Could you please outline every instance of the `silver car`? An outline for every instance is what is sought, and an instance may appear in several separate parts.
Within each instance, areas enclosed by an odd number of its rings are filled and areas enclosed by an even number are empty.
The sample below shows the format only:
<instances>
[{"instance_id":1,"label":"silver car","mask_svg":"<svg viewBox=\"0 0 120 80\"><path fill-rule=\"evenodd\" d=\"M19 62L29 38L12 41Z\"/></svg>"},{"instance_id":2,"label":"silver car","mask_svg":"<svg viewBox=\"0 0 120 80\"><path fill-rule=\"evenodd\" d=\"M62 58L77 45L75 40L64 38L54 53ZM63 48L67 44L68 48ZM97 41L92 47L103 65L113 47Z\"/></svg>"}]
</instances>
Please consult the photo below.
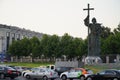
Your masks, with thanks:
<instances>
[{"instance_id":1,"label":"silver car","mask_svg":"<svg viewBox=\"0 0 120 80\"><path fill-rule=\"evenodd\" d=\"M50 79L53 80L59 77L58 74L58 73L53 70L46 68L37 68L36 70L29 72L25 73L24 77L26 77L28 79L36 79L41 78L42 80L46 80Z\"/></svg>"}]
</instances>

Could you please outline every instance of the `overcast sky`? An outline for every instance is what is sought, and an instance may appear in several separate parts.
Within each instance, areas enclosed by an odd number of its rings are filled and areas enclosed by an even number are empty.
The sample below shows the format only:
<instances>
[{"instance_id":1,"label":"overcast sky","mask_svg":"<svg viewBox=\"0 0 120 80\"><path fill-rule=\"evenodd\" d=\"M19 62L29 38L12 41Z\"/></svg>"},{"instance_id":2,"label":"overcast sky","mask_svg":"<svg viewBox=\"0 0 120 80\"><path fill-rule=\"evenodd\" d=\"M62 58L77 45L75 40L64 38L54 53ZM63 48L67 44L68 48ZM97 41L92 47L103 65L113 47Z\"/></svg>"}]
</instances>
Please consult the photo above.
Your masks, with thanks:
<instances>
[{"instance_id":1,"label":"overcast sky","mask_svg":"<svg viewBox=\"0 0 120 80\"><path fill-rule=\"evenodd\" d=\"M56 34L59 36L65 35L63 34L66 33L74 37L84 38L83 39L87 37L87 27L85 26L83 21L86 16L87 16L87 12L82 10L84 9L82 8L87 8L87 4L90 3L90 7L95 8L95 10L90 12L91 19L94 17L96 17L98 23L102 23L102 25L109 27L112 29L116 28L120 22L120 0L0 0L0 24L5 24L15 26L22 28L29 29L33 31L38 31L36 32L44 33L52 35L52 34Z\"/></svg>"}]
</instances>

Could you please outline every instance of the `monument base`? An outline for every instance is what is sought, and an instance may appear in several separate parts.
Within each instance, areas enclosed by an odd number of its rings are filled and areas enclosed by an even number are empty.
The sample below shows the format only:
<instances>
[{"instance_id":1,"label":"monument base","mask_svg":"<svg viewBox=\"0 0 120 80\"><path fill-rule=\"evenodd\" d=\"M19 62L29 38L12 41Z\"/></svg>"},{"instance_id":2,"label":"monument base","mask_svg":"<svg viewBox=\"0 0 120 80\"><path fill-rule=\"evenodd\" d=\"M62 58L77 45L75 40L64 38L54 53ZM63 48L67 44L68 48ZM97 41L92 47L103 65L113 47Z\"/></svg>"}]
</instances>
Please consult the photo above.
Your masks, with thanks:
<instances>
[{"instance_id":1,"label":"monument base","mask_svg":"<svg viewBox=\"0 0 120 80\"><path fill-rule=\"evenodd\" d=\"M102 63L102 59L98 56L87 56L84 61L85 64L93 64L98 63Z\"/></svg>"}]
</instances>

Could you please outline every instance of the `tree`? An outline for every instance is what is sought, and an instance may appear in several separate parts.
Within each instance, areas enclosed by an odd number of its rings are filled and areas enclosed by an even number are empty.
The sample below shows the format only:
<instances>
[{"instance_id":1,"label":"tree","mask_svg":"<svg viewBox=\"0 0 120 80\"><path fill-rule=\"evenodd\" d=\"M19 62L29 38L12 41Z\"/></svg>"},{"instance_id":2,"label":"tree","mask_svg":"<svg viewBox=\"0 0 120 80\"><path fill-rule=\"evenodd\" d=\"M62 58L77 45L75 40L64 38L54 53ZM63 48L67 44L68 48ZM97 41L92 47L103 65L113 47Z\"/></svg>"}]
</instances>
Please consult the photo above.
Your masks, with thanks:
<instances>
[{"instance_id":1,"label":"tree","mask_svg":"<svg viewBox=\"0 0 120 80\"><path fill-rule=\"evenodd\" d=\"M61 55L62 56L66 56L67 58L71 58L71 53L72 55L74 52L72 51L74 51L72 46L73 42L72 44L73 40L73 37L70 36L66 33L61 37L59 47L59 52ZM75 55L72 56L73 58L74 56Z\"/></svg>"},{"instance_id":2,"label":"tree","mask_svg":"<svg viewBox=\"0 0 120 80\"><path fill-rule=\"evenodd\" d=\"M31 50L31 46L30 41L29 39L25 37L26 38L24 38L19 42L21 42L21 46L22 48L21 53L23 56L27 56L30 55Z\"/></svg>"},{"instance_id":3,"label":"tree","mask_svg":"<svg viewBox=\"0 0 120 80\"><path fill-rule=\"evenodd\" d=\"M49 37L51 37L46 34L45 33L42 37L42 39L40 41L42 49L43 49L42 52L45 58L47 58L49 52L48 47Z\"/></svg>"},{"instance_id":4,"label":"tree","mask_svg":"<svg viewBox=\"0 0 120 80\"><path fill-rule=\"evenodd\" d=\"M11 43L8 49L8 54L10 54L12 56L21 56L20 52L21 50L21 46L20 42L16 41L13 41L12 45Z\"/></svg>"},{"instance_id":5,"label":"tree","mask_svg":"<svg viewBox=\"0 0 120 80\"><path fill-rule=\"evenodd\" d=\"M101 38L105 39L109 37L112 33L110 28L102 26L101 34Z\"/></svg>"},{"instance_id":6,"label":"tree","mask_svg":"<svg viewBox=\"0 0 120 80\"><path fill-rule=\"evenodd\" d=\"M49 40L48 42L49 50L49 56L53 57L57 57L58 50L59 44L59 37L56 35L52 35Z\"/></svg>"},{"instance_id":7,"label":"tree","mask_svg":"<svg viewBox=\"0 0 120 80\"><path fill-rule=\"evenodd\" d=\"M119 49L120 43L120 33L115 34L117 35L112 35L107 38L104 42L102 46L102 54L120 54L120 47Z\"/></svg>"},{"instance_id":8,"label":"tree","mask_svg":"<svg viewBox=\"0 0 120 80\"><path fill-rule=\"evenodd\" d=\"M85 40L83 40L80 38L74 38L74 42L73 40L74 44L74 48L75 52L74 53L75 57L78 57L76 58L81 59L83 55L86 55L87 53L87 43L86 45Z\"/></svg>"},{"instance_id":9,"label":"tree","mask_svg":"<svg viewBox=\"0 0 120 80\"><path fill-rule=\"evenodd\" d=\"M118 27L113 30L113 33L114 35L120 32L120 25L119 23Z\"/></svg>"},{"instance_id":10,"label":"tree","mask_svg":"<svg viewBox=\"0 0 120 80\"><path fill-rule=\"evenodd\" d=\"M30 46L31 51L30 52L32 53L30 53L33 59L34 58L38 56L41 56L40 47L40 40L36 37L35 36L30 39L30 43L31 47Z\"/></svg>"}]
</instances>

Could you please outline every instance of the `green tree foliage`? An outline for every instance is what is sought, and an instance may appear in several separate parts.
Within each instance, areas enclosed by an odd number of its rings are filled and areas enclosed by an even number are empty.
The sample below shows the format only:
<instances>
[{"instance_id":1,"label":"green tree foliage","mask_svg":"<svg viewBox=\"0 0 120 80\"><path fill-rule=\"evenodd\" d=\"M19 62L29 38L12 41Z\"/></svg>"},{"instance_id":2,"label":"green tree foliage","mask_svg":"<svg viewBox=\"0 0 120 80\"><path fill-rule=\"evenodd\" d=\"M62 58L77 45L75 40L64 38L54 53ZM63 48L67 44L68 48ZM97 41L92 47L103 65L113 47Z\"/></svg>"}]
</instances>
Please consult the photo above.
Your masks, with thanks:
<instances>
[{"instance_id":1,"label":"green tree foliage","mask_svg":"<svg viewBox=\"0 0 120 80\"><path fill-rule=\"evenodd\" d=\"M102 26L101 34L101 38L105 39L109 37L112 33L110 28Z\"/></svg>"},{"instance_id":2,"label":"green tree foliage","mask_svg":"<svg viewBox=\"0 0 120 80\"><path fill-rule=\"evenodd\" d=\"M69 36L66 32L61 38L60 40L59 49L61 51L59 51L62 57L63 55L68 57L72 56L70 55L73 54L73 47L72 48L73 42L72 44L73 37ZM73 55L73 56L74 56L75 55Z\"/></svg>"},{"instance_id":3,"label":"green tree foliage","mask_svg":"<svg viewBox=\"0 0 120 80\"><path fill-rule=\"evenodd\" d=\"M69 59L70 60L76 57L79 58L86 53L86 45L85 41L80 38L74 38L66 33L61 37L56 36L58 35L53 35L51 36L46 34L44 35L43 36L40 40L36 37L30 38L32 39L25 38L21 40L13 42L9 48L9 53L11 53L14 57L14 55L19 56L32 56L32 58L39 57L37 56L41 57L39 56L44 55L45 58L53 59L53 57L56 58L61 58L62 56L66 56L68 60Z\"/></svg>"},{"instance_id":4,"label":"green tree foliage","mask_svg":"<svg viewBox=\"0 0 120 80\"><path fill-rule=\"evenodd\" d=\"M21 42L20 43L19 47L20 45L20 49L21 51L20 52L21 56L26 56L30 55L31 50L30 45L30 40L29 39L25 37L26 38L24 38L21 40L17 42Z\"/></svg>"},{"instance_id":5,"label":"green tree foliage","mask_svg":"<svg viewBox=\"0 0 120 80\"><path fill-rule=\"evenodd\" d=\"M118 27L113 30L113 33L116 34L120 32L120 25L119 23Z\"/></svg>"},{"instance_id":6,"label":"green tree foliage","mask_svg":"<svg viewBox=\"0 0 120 80\"><path fill-rule=\"evenodd\" d=\"M49 37L48 46L49 54L48 52L48 57L52 57L50 58L55 57L56 57L58 52L56 51L58 51L59 43L59 37L56 35L51 36Z\"/></svg>"},{"instance_id":7,"label":"green tree foliage","mask_svg":"<svg viewBox=\"0 0 120 80\"><path fill-rule=\"evenodd\" d=\"M33 58L38 56L42 56L41 55L40 49L41 51L40 46L40 42L38 38L34 36L34 37L30 39L30 48L29 46L30 50L31 53L30 54Z\"/></svg>"},{"instance_id":8,"label":"green tree foliage","mask_svg":"<svg viewBox=\"0 0 120 80\"><path fill-rule=\"evenodd\" d=\"M30 43L28 38L24 38L24 39L17 41L13 41L13 43L9 46L8 53L14 56L19 56L17 57L24 56L28 56L30 52L29 48L30 50Z\"/></svg>"},{"instance_id":9,"label":"green tree foliage","mask_svg":"<svg viewBox=\"0 0 120 80\"><path fill-rule=\"evenodd\" d=\"M50 36L46 34L44 34L40 42L41 42L41 46L43 50L42 51L43 55L44 53L44 57L47 57L49 52L49 48L48 50L49 46L48 48L49 38Z\"/></svg>"},{"instance_id":10,"label":"green tree foliage","mask_svg":"<svg viewBox=\"0 0 120 80\"><path fill-rule=\"evenodd\" d=\"M113 34L110 35L107 39L104 39L102 40L102 46L101 45L102 53L101 53L102 55L107 55L107 54L120 54L120 47L119 46L120 46L120 25L118 25L118 28L114 29ZM114 35L113 35L114 34Z\"/></svg>"},{"instance_id":11,"label":"green tree foliage","mask_svg":"<svg viewBox=\"0 0 120 80\"><path fill-rule=\"evenodd\" d=\"M20 54L19 55L20 51L19 53L20 49L20 44L21 46L20 42L16 41L12 41L14 42L9 46L8 53L13 56L19 56Z\"/></svg>"},{"instance_id":12,"label":"green tree foliage","mask_svg":"<svg viewBox=\"0 0 120 80\"><path fill-rule=\"evenodd\" d=\"M85 40L80 39L82 38L74 38L74 42L73 40L74 44L73 48L74 46L74 49L75 52L74 53L75 57L78 57L79 60L83 55L87 54L87 43L85 43Z\"/></svg>"}]
</instances>

